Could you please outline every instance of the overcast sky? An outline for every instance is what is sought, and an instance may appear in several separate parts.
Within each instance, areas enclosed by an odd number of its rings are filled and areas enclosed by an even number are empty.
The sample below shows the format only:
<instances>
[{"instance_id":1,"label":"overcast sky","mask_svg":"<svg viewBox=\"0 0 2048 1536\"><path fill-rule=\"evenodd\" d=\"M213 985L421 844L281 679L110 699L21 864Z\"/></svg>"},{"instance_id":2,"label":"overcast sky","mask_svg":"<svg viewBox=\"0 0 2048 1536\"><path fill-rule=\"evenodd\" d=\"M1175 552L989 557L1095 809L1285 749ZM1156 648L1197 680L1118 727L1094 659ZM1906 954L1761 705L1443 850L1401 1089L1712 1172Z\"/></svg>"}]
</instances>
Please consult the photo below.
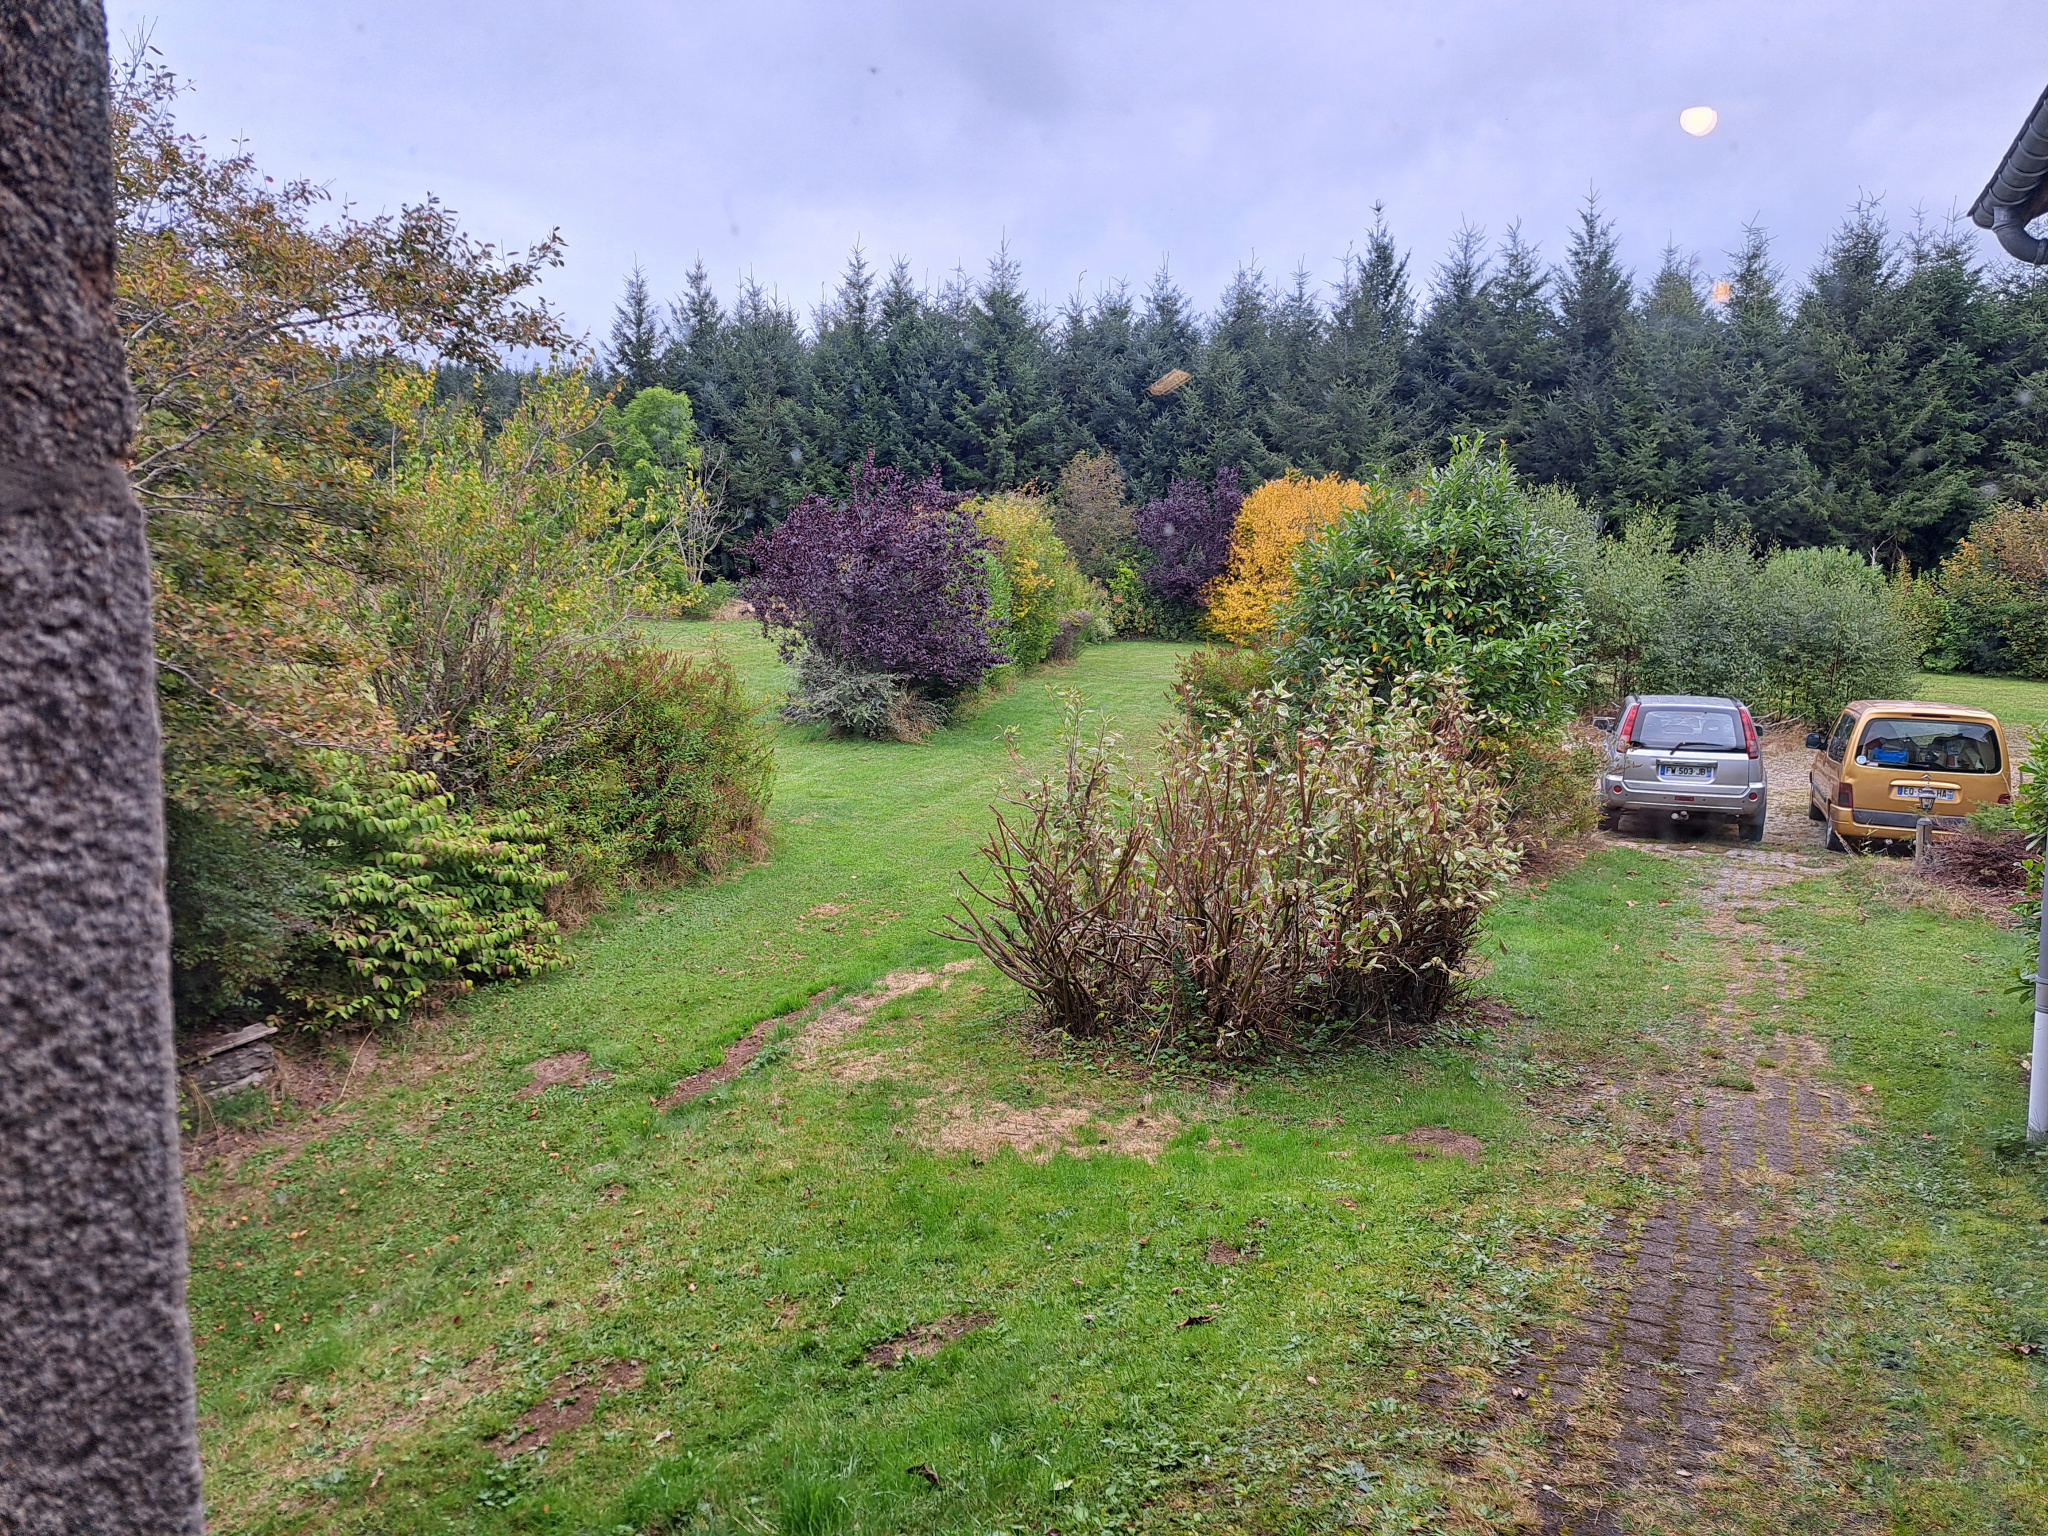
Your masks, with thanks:
<instances>
[{"instance_id":1,"label":"overcast sky","mask_svg":"<svg viewBox=\"0 0 2048 1536\"><path fill-rule=\"evenodd\" d=\"M1718 271L1751 220L1771 230L1782 265L1803 272L1857 197L1879 196L1896 224L1965 211L2048 78L2048 35L2039 1L1708 0L1436 0L1435 4L1070 0L765 0L695 5L616 0L603 6L457 0L109 0L117 34L148 26L166 63L191 83L180 119L218 148L244 138L272 174L310 176L370 212L436 192L480 238L521 243L560 227L569 256L546 290L574 328L601 340L625 271L638 262L666 298L700 255L725 295L748 273L809 314L857 239L878 263L906 255L920 275L978 271L1005 238L1033 291L1051 303L1122 278L1141 288L1163 262L1205 309L1241 262L1281 278L1300 264L1326 282L1370 227L1376 202L1424 280L1464 221L1497 235L1514 218L1554 258L1588 189L1597 189L1641 278L1670 241ZM1680 130L1680 111L1713 106L1720 124L1702 139Z\"/></svg>"}]
</instances>

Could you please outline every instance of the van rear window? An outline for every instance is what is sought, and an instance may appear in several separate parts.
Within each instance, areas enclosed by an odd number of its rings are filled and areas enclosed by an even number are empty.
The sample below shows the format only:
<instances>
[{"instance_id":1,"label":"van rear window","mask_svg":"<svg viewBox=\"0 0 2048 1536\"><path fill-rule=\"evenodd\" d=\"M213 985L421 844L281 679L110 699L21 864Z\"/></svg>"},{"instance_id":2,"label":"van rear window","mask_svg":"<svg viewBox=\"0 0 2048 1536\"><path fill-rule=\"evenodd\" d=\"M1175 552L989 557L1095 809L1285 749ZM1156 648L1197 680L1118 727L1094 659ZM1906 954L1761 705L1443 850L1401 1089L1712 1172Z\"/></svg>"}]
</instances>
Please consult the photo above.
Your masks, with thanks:
<instances>
[{"instance_id":1,"label":"van rear window","mask_svg":"<svg viewBox=\"0 0 2048 1536\"><path fill-rule=\"evenodd\" d=\"M2001 771L2001 760L1995 728L1985 722L1921 718L1877 718L1866 721L1857 749L1858 764L1973 774L1993 774Z\"/></svg>"},{"instance_id":2,"label":"van rear window","mask_svg":"<svg viewBox=\"0 0 2048 1536\"><path fill-rule=\"evenodd\" d=\"M1683 746L1701 750L1746 750L1746 738L1739 717L1731 711L1690 707L1645 707L1639 712L1631 745L1658 750L1675 750Z\"/></svg>"}]
</instances>

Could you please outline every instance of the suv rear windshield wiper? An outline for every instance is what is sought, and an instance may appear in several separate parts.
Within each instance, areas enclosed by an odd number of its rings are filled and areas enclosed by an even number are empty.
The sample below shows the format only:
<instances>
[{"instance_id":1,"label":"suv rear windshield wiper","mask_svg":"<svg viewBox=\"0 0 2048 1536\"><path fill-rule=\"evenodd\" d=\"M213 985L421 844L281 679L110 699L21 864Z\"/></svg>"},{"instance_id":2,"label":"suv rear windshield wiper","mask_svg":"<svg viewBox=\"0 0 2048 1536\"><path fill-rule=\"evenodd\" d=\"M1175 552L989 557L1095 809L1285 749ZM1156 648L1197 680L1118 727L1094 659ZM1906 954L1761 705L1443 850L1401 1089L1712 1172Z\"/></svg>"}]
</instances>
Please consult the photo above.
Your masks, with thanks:
<instances>
[{"instance_id":1,"label":"suv rear windshield wiper","mask_svg":"<svg viewBox=\"0 0 2048 1536\"><path fill-rule=\"evenodd\" d=\"M1735 745L1715 742L1695 741L1685 741L1667 746L1647 747L1651 751L1672 752L1686 750L1729 751L1739 750Z\"/></svg>"}]
</instances>

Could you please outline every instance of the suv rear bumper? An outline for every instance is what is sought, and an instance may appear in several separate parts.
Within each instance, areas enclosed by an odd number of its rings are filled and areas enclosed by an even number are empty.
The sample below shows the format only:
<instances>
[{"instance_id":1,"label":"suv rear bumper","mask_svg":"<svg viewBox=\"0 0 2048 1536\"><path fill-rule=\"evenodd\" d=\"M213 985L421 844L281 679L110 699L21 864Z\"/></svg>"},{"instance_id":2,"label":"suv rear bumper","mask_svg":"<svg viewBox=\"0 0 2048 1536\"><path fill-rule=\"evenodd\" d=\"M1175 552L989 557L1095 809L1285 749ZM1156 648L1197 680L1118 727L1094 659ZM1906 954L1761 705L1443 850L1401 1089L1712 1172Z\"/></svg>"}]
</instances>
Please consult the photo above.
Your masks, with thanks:
<instances>
[{"instance_id":1,"label":"suv rear bumper","mask_svg":"<svg viewBox=\"0 0 2048 1536\"><path fill-rule=\"evenodd\" d=\"M1721 815L1747 820L1764 817L1768 806L1765 791L1742 789L1697 790L1687 793L1628 786L1615 787L1603 782L1601 801L1602 809L1611 813L1639 810L1684 811L1694 814Z\"/></svg>"}]
</instances>

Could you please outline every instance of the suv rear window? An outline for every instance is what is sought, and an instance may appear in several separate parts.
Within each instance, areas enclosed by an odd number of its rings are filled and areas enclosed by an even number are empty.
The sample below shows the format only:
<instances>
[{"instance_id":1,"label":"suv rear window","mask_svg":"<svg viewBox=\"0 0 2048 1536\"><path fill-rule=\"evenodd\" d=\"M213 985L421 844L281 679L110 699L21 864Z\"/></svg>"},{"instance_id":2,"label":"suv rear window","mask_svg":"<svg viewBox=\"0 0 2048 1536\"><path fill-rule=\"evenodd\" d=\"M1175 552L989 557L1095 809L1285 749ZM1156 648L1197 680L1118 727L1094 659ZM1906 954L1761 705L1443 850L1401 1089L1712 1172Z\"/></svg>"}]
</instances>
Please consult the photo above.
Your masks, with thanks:
<instances>
[{"instance_id":1,"label":"suv rear window","mask_svg":"<svg viewBox=\"0 0 2048 1536\"><path fill-rule=\"evenodd\" d=\"M1858 764L1975 774L1995 774L2002 768L1995 728L1985 722L1919 718L1878 718L1867 721L1857 747Z\"/></svg>"},{"instance_id":2,"label":"suv rear window","mask_svg":"<svg viewBox=\"0 0 2048 1536\"><path fill-rule=\"evenodd\" d=\"M1746 738L1739 718L1733 711L1692 707L1653 706L1643 708L1638 714L1631 745L1658 750L1674 750L1684 747L1700 750L1727 751L1746 751Z\"/></svg>"}]
</instances>

